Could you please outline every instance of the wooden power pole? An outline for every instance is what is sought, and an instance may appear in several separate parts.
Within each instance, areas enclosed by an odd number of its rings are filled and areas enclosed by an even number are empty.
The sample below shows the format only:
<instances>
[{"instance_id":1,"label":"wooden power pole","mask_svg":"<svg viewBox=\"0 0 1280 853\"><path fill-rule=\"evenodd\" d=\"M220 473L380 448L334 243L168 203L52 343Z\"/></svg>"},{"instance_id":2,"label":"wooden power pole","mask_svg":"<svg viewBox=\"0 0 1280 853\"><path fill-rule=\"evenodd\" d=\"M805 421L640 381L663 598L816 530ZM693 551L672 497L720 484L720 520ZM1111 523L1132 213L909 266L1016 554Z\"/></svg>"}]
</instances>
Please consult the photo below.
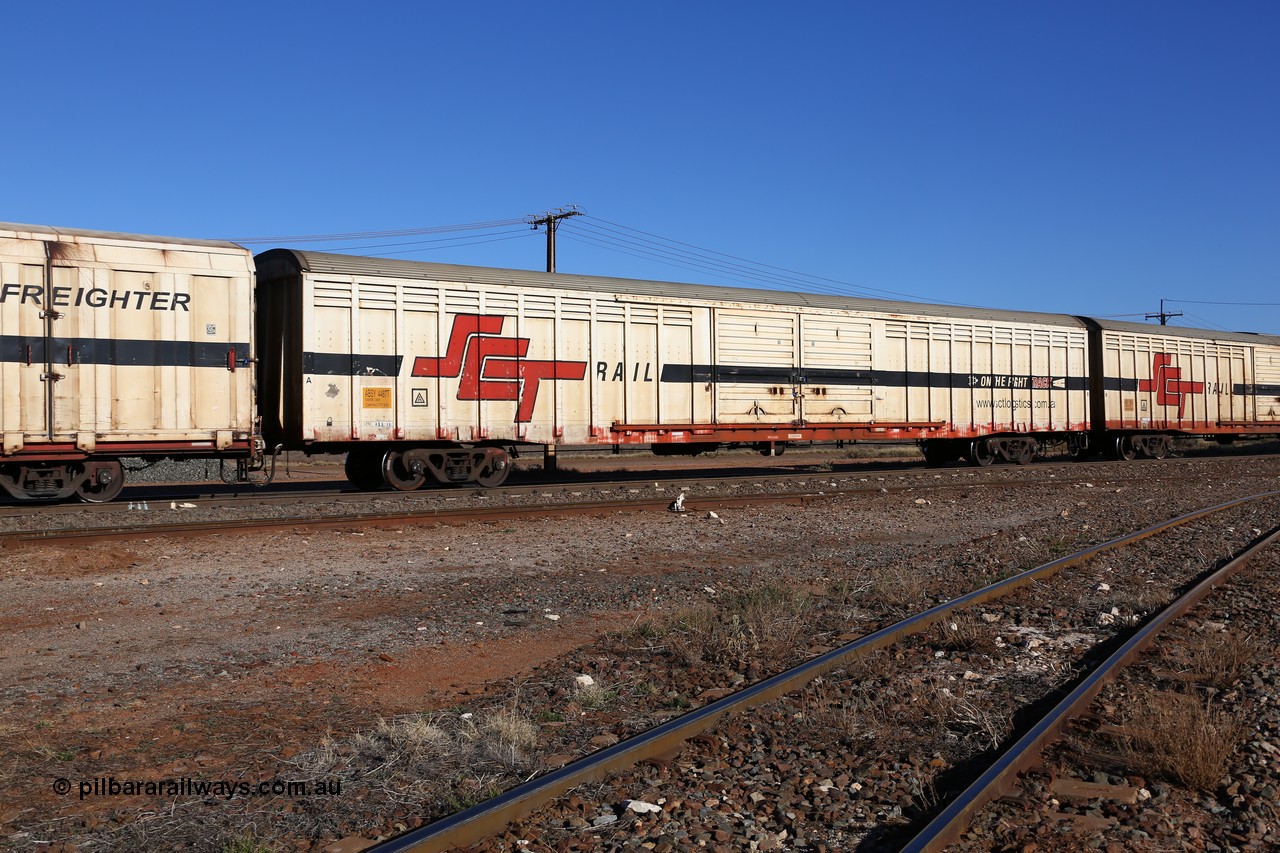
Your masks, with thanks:
<instances>
[{"instance_id":1,"label":"wooden power pole","mask_svg":"<svg viewBox=\"0 0 1280 853\"><path fill-rule=\"evenodd\" d=\"M540 217L532 216L527 220L535 230L546 225L547 242L546 271L553 274L556 270L555 234L559 223L563 219L583 214L575 205L567 208L560 208L554 213L549 212Z\"/></svg>"}]
</instances>

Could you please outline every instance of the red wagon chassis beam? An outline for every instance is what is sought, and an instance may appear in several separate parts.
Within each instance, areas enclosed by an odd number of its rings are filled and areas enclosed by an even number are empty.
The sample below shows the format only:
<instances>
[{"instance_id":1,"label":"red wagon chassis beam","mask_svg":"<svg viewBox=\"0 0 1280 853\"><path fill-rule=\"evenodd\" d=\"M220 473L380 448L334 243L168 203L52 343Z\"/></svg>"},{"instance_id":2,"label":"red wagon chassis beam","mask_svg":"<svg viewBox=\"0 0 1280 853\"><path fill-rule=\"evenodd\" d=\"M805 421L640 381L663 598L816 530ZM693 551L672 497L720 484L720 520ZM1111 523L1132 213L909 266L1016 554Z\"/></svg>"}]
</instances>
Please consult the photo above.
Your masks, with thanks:
<instances>
[{"instance_id":1,"label":"red wagon chassis beam","mask_svg":"<svg viewBox=\"0 0 1280 853\"><path fill-rule=\"evenodd\" d=\"M628 424L616 423L600 438L613 443L646 443L790 441L868 438L885 438L886 434L893 433L903 438L918 438L929 437L947 426L944 421L926 423L886 422L871 424L745 424L710 425L642 424Z\"/></svg>"},{"instance_id":2,"label":"red wagon chassis beam","mask_svg":"<svg viewBox=\"0 0 1280 853\"><path fill-rule=\"evenodd\" d=\"M1268 433L1275 434L1280 433L1280 421L1218 421L1217 426L1235 433Z\"/></svg>"},{"instance_id":3,"label":"red wagon chassis beam","mask_svg":"<svg viewBox=\"0 0 1280 853\"><path fill-rule=\"evenodd\" d=\"M11 462L25 463L43 461L80 461L92 457L130 457L164 455L237 457L254 454L253 439L239 439L223 450L216 449L214 441L192 442L118 442L96 444L92 452L85 452L72 443L46 443L26 445L12 454L0 456L0 464Z\"/></svg>"},{"instance_id":4,"label":"red wagon chassis beam","mask_svg":"<svg viewBox=\"0 0 1280 853\"><path fill-rule=\"evenodd\" d=\"M1264 434L1280 434L1280 421L1201 421L1149 420L1145 423L1140 424L1132 420L1113 420L1107 420L1104 427L1107 431L1141 433L1164 433L1190 436L1224 434L1241 435Z\"/></svg>"},{"instance_id":5,"label":"red wagon chassis beam","mask_svg":"<svg viewBox=\"0 0 1280 853\"><path fill-rule=\"evenodd\" d=\"M978 426L958 428L944 421L920 422L885 422L849 423L808 423L801 425L771 423L761 424L682 425L672 424L633 424L617 423L597 436L600 441L619 444L640 443L675 443L837 440L971 438L1002 434L1053 435L1088 431L1088 426L1083 423L1057 426L1051 429L1018 428L1012 425L1002 425L997 428Z\"/></svg>"}]
</instances>

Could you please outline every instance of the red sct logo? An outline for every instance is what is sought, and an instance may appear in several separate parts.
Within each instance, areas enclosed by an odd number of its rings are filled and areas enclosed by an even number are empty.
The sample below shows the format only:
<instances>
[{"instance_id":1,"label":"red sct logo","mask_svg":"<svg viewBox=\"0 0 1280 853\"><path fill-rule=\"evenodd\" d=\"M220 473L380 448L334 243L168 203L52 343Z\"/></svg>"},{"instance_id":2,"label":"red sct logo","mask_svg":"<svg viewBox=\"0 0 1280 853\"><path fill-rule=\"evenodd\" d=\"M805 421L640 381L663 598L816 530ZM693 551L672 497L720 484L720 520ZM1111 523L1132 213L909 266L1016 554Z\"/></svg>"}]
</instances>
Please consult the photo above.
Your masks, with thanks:
<instances>
[{"instance_id":1,"label":"red sct logo","mask_svg":"<svg viewBox=\"0 0 1280 853\"><path fill-rule=\"evenodd\" d=\"M541 379L583 380L586 372L587 362L525 359L531 339L516 337L499 337L505 321L504 316L460 314L455 317L445 355L441 357L416 357L411 375L417 377L460 378L457 400L518 401L515 422L531 422Z\"/></svg>"},{"instance_id":2,"label":"red sct logo","mask_svg":"<svg viewBox=\"0 0 1280 853\"><path fill-rule=\"evenodd\" d=\"M1155 403L1162 406L1177 406L1179 418L1184 414L1185 394L1202 392L1205 383L1180 379L1182 369L1170 366L1174 356L1167 353L1154 353L1152 364L1152 379L1139 380L1138 391L1156 391Z\"/></svg>"}]
</instances>

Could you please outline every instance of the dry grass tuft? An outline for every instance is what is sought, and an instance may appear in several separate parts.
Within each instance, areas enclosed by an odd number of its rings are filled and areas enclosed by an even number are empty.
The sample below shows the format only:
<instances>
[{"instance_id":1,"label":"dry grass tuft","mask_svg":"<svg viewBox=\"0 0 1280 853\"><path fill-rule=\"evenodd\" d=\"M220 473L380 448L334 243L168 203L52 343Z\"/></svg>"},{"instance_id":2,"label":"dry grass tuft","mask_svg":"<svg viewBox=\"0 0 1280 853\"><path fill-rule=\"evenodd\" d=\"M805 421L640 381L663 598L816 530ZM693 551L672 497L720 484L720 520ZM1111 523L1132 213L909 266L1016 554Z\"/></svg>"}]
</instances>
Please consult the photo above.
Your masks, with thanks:
<instances>
[{"instance_id":1,"label":"dry grass tuft","mask_svg":"<svg viewBox=\"0 0 1280 853\"><path fill-rule=\"evenodd\" d=\"M982 749L995 749L1011 732L1013 727L1011 718L1004 710L989 707L981 701L972 700L962 695L952 695L947 724L947 728L965 740L973 743Z\"/></svg>"},{"instance_id":2,"label":"dry grass tuft","mask_svg":"<svg viewBox=\"0 0 1280 853\"><path fill-rule=\"evenodd\" d=\"M806 592L771 583L724 598L719 607L700 607L685 611L663 620L653 620L636 627L635 633L651 642L661 640L670 654L687 667L702 663L733 665L747 656L760 657L772 661L788 658L807 636L806 619L812 607L812 597Z\"/></svg>"},{"instance_id":3,"label":"dry grass tuft","mask_svg":"<svg viewBox=\"0 0 1280 853\"><path fill-rule=\"evenodd\" d=\"M1208 698L1202 700L1193 695L1170 691L1164 691L1138 697L1124 720L1129 733L1122 744L1122 751L1129 765L1139 772L1202 791L1212 791L1227 772L1230 759L1237 745L1245 739L1249 729L1242 712L1213 708Z\"/></svg>"},{"instance_id":4,"label":"dry grass tuft","mask_svg":"<svg viewBox=\"0 0 1280 853\"><path fill-rule=\"evenodd\" d=\"M618 698L618 691L598 683L588 685L576 685L574 692L574 701L581 709L598 711L606 710L614 705Z\"/></svg>"},{"instance_id":5,"label":"dry grass tuft","mask_svg":"<svg viewBox=\"0 0 1280 853\"><path fill-rule=\"evenodd\" d=\"M991 655L999 650L995 641L996 633L993 627L968 611L949 614L933 627L934 642L938 647L946 650L968 652Z\"/></svg>"},{"instance_id":6,"label":"dry grass tuft","mask_svg":"<svg viewBox=\"0 0 1280 853\"><path fill-rule=\"evenodd\" d=\"M1094 592L1081 602L1081 607L1087 611L1098 608L1098 600L1101 599L1103 611L1114 608L1120 611L1122 621L1128 623L1140 621L1147 613L1162 607L1174 597L1170 588L1162 583L1150 581L1117 586L1105 592Z\"/></svg>"},{"instance_id":7,"label":"dry grass tuft","mask_svg":"<svg viewBox=\"0 0 1280 853\"><path fill-rule=\"evenodd\" d=\"M954 688L931 683L914 684L901 691L883 682L870 682L865 685L846 682L842 687L829 683L811 693L808 713L822 724L834 729L849 741L866 740L889 743L908 731L960 745L962 752L974 752L998 746L1012 732L1012 719L1004 712L988 707L984 700L968 697L959 686Z\"/></svg>"},{"instance_id":8,"label":"dry grass tuft","mask_svg":"<svg viewBox=\"0 0 1280 853\"><path fill-rule=\"evenodd\" d=\"M342 743L326 737L317 748L296 758L296 765L311 777L337 777L347 783L377 784L392 795L425 796L433 790L447 797L484 798L507 773L528 771L536 765L537 725L512 709L497 709L481 714L448 715L444 714L410 715L389 720L380 718L372 728Z\"/></svg>"},{"instance_id":9,"label":"dry grass tuft","mask_svg":"<svg viewBox=\"0 0 1280 853\"><path fill-rule=\"evenodd\" d=\"M874 584L871 580L863 578L857 581L849 580L842 580L831 583L825 591L825 597L831 606L844 610L856 609L862 605L867 597L872 591Z\"/></svg>"},{"instance_id":10,"label":"dry grass tuft","mask_svg":"<svg viewBox=\"0 0 1280 853\"><path fill-rule=\"evenodd\" d=\"M886 568L872 580L868 594L869 599L895 610L916 610L925 601L928 589L926 580L920 572L910 567L895 565Z\"/></svg>"},{"instance_id":11,"label":"dry grass tuft","mask_svg":"<svg viewBox=\"0 0 1280 853\"><path fill-rule=\"evenodd\" d=\"M477 730L480 736L475 740L486 753L508 767L513 768L525 766L528 762L529 753L536 747L539 729L532 721L510 710L505 709L485 715Z\"/></svg>"},{"instance_id":12,"label":"dry grass tuft","mask_svg":"<svg viewBox=\"0 0 1280 853\"><path fill-rule=\"evenodd\" d=\"M1187 668L1201 683L1222 689L1230 687L1253 669L1255 664L1268 652L1266 645L1251 636L1234 633L1206 633L1197 634L1190 638L1185 645L1187 652L1185 658Z\"/></svg>"}]
</instances>

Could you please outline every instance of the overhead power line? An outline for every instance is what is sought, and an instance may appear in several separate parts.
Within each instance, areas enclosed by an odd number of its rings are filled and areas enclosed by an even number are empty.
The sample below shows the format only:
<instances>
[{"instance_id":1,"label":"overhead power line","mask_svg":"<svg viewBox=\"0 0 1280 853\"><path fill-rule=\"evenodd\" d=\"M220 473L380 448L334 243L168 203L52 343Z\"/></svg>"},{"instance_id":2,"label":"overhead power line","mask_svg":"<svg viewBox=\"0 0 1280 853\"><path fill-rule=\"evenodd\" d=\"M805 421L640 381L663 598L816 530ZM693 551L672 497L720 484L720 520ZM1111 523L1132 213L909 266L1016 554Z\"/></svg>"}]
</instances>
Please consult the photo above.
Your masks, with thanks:
<instances>
[{"instance_id":1,"label":"overhead power line","mask_svg":"<svg viewBox=\"0 0 1280 853\"><path fill-rule=\"evenodd\" d=\"M1280 307L1280 303L1276 302L1236 302L1214 301L1204 301L1173 299L1165 300L1166 301L1183 304L1215 305L1218 306L1240 306L1263 307Z\"/></svg>"},{"instance_id":2,"label":"overhead power line","mask_svg":"<svg viewBox=\"0 0 1280 853\"><path fill-rule=\"evenodd\" d=\"M433 238L422 240L326 247L326 251L339 252L360 251L377 256L389 254L410 254L417 251L432 251L437 249L480 244L494 242L498 239L511 239L515 237L530 236L524 228L508 228L469 235ZM416 249L402 249L397 252L372 252L367 250L376 249L407 247L410 246L423 247Z\"/></svg>"},{"instance_id":3,"label":"overhead power line","mask_svg":"<svg viewBox=\"0 0 1280 853\"><path fill-rule=\"evenodd\" d=\"M1186 316L1200 324L1201 328L1210 328L1220 331L1229 332L1234 331L1198 315L1194 314L1187 314Z\"/></svg>"},{"instance_id":4,"label":"overhead power line","mask_svg":"<svg viewBox=\"0 0 1280 853\"><path fill-rule=\"evenodd\" d=\"M902 298L959 306L966 303L865 286L751 260L588 215L571 207L541 216L427 227L338 233L231 238L241 244L293 244L350 242L354 244L327 248L339 252L360 252L377 256L405 255L503 241L532 234L510 226L546 227L548 240L548 268L554 270L554 240L557 233L568 240L593 245L599 248L690 271L700 276L755 287L872 298ZM417 240L396 239L428 235L454 235ZM370 240L391 241L366 243Z\"/></svg>"},{"instance_id":5,"label":"overhead power line","mask_svg":"<svg viewBox=\"0 0 1280 853\"><path fill-rule=\"evenodd\" d=\"M567 236L571 233L604 248L687 269L695 269L738 281L752 281L786 289L802 289L845 296L858 295L873 298L897 297L959 305L963 303L855 284L747 259L636 229L586 214L561 233ZM590 238L584 229L591 229Z\"/></svg>"},{"instance_id":6,"label":"overhead power line","mask_svg":"<svg viewBox=\"0 0 1280 853\"><path fill-rule=\"evenodd\" d=\"M404 229L326 234L298 235L261 237L227 238L229 242L248 244L319 242L328 242L352 240L375 239L477 230L483 230L516 225L524 223L524 219L507 219L484 222Z\"/></svg>"},{"instance_id":7,"label":"overhead power line","mask_svg":"<svg viewBox=\"0 0 1280 853\"><path fill-rule=\"evenodd\" d=\"M367 252L363 247L348 247L357 248L371 256L378 257L387 257L399 255L408 255L444 249L473 246L519 239L527 239L534 235L523 229L519 229L513 233L508 231L496 232L507 236L477 235L473 237L459 238L447 245L432 246L421 248L382 252Z\"/></svg>"}]
</instances>

